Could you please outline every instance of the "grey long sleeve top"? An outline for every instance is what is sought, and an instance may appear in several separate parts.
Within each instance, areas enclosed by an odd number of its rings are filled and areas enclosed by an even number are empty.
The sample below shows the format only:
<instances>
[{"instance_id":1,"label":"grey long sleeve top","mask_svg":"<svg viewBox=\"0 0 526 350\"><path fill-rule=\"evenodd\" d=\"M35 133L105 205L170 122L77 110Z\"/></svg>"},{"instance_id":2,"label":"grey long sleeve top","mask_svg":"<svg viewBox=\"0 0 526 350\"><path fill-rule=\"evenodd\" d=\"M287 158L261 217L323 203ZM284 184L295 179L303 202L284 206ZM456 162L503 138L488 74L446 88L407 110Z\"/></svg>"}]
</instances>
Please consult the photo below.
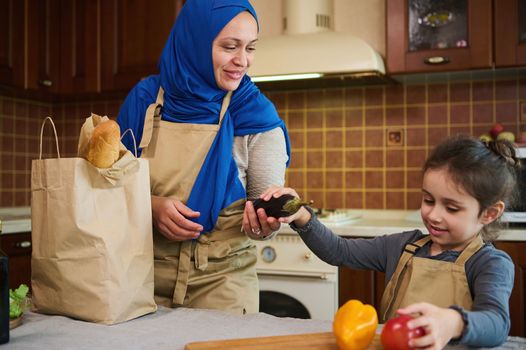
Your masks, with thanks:
<instances>
[{"instance_id":1,"label":"grey long sleeve top","mask_svg":"<svg viewBox=\"0 0 526 350\"><path fill-rule=\"evenodd\" d=\"M461 338L455 341L469 346L490 347L502 344L506 339L510 329L509 300L512 291L514 279L514 266L510 257L504 252L495 248L490 242L486 244L466 262L465 267L469 287L473 301L472 311L459 309L464 319L466 326ZM312 218L303 228L299 228L292 224L291 226L301 237L306 244L319 258L332 265L385 272L385 285L391 279L406 244L417 240L425 235L419 230L392 234L370 238L345 239L335 234L328 228L320 223L311 210ZM430 242L417 251L415 256L453 262L461 253L456 251L447 251L435 256L430 256Z\"/></svg>"}]
</instances>

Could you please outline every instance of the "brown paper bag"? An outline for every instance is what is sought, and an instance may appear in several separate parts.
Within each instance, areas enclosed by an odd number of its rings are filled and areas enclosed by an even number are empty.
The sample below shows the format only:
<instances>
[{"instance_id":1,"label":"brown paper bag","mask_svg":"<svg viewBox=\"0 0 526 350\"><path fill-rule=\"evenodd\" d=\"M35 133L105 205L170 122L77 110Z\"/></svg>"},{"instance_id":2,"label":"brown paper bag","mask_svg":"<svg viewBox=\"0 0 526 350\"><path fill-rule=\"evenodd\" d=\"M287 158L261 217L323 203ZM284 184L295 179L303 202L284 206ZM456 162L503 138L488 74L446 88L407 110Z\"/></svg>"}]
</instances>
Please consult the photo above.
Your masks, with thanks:
<instances>
[{"instance_id":1,"label":"brown paper bag","mask_svg":"<svg viewBox=\"0 0 526 350\"><path fill-rule=\"evenodd\" d=\"M154 300L152 224L148 161L138 159L128 152L109 169L98 169L82 158L60 158L57 135L52 120L48 116L42 124L40 139L40 157L32 162L31 186L32 196L32 293L34 310L38 312L62 315L98 323L111 324L125 321L155 311L156 307ZM51 123L55 134L58 158L42 159L42 138L44 125L48 119Z\"/></svg>"}]
</instances>

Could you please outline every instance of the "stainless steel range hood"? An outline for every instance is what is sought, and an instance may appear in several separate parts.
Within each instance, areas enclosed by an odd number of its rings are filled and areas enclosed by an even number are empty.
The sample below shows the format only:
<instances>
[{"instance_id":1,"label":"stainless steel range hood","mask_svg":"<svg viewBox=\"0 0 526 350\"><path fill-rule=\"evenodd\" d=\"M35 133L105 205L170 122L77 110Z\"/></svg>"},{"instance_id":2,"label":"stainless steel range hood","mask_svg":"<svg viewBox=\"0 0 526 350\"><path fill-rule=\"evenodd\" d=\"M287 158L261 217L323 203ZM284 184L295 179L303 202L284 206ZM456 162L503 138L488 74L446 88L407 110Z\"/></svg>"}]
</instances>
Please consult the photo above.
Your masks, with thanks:
<instances>
[{"instance_id":1,"label":"stainless steel range hood","mask_svg":"<svg viewBox=\"0 0 526 350\"><path fill-rule=\"evenodd\" d=\"M263 88L283 89L317 87L330 87L369 84L384 84L392 81L385 74L385 67L382 57L369 45L363 40L349 33L343 32L335 32L330 29L333 16L333 7L332 0L284 0L284 35L275 35L261 38L258 42L255 60L248 73L258 85Z\"/></svg>"}]
</instances>

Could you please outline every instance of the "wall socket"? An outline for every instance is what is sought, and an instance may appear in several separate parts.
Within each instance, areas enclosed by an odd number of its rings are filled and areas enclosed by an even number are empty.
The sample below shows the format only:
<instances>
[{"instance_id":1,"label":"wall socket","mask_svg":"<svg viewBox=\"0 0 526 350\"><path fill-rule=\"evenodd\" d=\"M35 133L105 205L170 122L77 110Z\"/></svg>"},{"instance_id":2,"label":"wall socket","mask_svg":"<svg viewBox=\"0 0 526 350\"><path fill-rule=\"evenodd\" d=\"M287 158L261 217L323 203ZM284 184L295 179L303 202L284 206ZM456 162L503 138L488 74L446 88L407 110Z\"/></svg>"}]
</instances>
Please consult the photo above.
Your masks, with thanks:
<instances>
[{"instance_id":1,"label":"wall socket","mask_svg":"<svg viewBox=\"0 0 526 350\"><path fill-rule=\"evenodd\" d=\"M386 136L387 137L386 142L387 146L403 146L404 144L404 129L402 128L394 128L390 129L387 129Z\"/></svg>"}]
</instances>

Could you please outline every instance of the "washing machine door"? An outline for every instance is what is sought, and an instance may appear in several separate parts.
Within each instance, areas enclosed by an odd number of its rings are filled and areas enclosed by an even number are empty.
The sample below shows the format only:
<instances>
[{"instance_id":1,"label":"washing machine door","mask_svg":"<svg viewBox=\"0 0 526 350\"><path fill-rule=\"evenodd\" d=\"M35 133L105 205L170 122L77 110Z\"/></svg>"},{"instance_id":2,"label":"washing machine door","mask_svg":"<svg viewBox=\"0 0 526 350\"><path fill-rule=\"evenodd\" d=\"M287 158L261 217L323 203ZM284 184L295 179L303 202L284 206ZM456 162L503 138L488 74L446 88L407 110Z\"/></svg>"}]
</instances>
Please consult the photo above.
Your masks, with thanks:
<instances>
[{"instance_id":1,"label":"washing machine door","mask_svg":"<svg viewBox=\"0 0 526 350\"><path fill-rule=\"evenodd\" d=\"M260 291L260 312L267 313L279 317L288 317L304 319L310 319L311 316L306 307L298 300L286 294L273 291Z\"/></svg>"}]
</instances>

